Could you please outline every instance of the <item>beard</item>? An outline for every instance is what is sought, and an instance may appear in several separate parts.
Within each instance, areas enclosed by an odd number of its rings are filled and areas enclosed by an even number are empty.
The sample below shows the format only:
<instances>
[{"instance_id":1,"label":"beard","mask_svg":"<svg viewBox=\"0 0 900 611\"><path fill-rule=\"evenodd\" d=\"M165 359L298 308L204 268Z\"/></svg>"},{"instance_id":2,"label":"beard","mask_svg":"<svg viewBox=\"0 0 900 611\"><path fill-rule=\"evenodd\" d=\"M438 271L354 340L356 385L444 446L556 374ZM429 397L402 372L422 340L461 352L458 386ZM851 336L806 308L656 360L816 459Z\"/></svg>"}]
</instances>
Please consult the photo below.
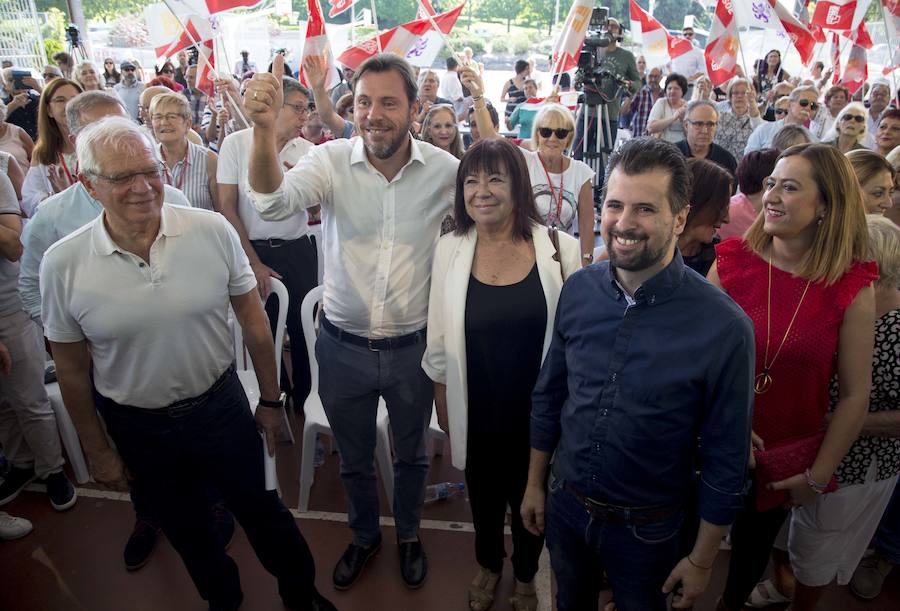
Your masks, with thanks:
<instances>
[{"instance_id":1,"label":"beard","mask_svg":"<svg viewBox=\"0 0 900 611\"><path fill-rule=\"evenodd\" d=\"M639 232L616 232L610 231L609 236L610 243L607 247L610 263L615 267L622 270L635 272L647 269L660 262L667 254L675 238L674 234L670 234L663 244L656 248L651 245L647 235ZM629 255L618 255L615 249L615 237L630 240L644 240L642 249Z\"/></svg>"},{"instance_id":2,"label":"beard","mask_svg":"<svg viewBox=\"0 0 900 611\"><path fill-rule=\"evenodd\" d=\"M411 124L408 120L406 123L400 126L397 135L393 140L379 144L371 142L364 136L364 142L366 150L372 155L379 159L387 159L394 155L409 137ZM381 128L386 126L379 124L368 126Z\"/></svg>"}]
</instances>

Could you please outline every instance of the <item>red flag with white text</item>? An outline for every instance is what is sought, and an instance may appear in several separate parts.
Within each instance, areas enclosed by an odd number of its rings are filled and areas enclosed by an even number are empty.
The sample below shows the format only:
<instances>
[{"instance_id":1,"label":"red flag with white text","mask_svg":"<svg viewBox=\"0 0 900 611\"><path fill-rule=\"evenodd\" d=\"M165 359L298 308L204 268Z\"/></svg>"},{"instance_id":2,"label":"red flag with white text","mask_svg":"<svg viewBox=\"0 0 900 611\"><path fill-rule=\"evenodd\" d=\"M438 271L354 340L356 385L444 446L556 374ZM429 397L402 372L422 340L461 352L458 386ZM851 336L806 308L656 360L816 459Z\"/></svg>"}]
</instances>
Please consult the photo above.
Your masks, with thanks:
<instances>
[{"instance_id":1,"label":"red flag with white text","mask_svg":"<svg viewBox=\"0 0 900 611\"><path fill-rule=\"evenodd\" d=\"M694 49L693 43L685 37L670 35L662 24L638 5L636 0L630 0L630 18L632 32L639 33L643 54L648 63L648 67L660 66Z\"/></svg>"},{"instance_id":2,"label":"red flag with white text","mask_svg":"<svg viewBox=\"0 0 900 611\"><path fill-rule=\"evenodd\" d=\"M738 56L740 44L737 26L731 8L731 0L718 0L710 31L708 42L704 53L708 74L713 86L719 86L737 75Z\"/></svg>"},{"instance_id":3,"label":"red flag with white text","mask_svg":"<svg viewBox=\"0 0 900 611\"><path fill-rule=\"evenodd\" d=\"M426 19L430 16L436 15L437 13L429 0L419 0L416 15L416 19Z\"/></svg>"},{"instance_id":4,"label":"red flag with white text","mask_svg":"<svg viewBox=\"0 0 900 611\"><path fill-rule=\"evenodd\" d=\"M814 52L814 48L817 41L814 35L802 21L798 19L786 8L776 0L770 0L781 23L785 31L791 40L793 45L800 55L803 64L808 65L813 60Z\"/></svg>"},{"instance_id":5,"label":"red flag with white text","mask_svg":"<svg viewBox=\"0 0 900 611\"><path fill-rule=\"evenodd\" d=\"M579 56L586 34L594 4L593 0L574 0L553 50L551 70L553 74L563 73L573 69L577 66Z\"/></svg>"},{"instance_id":6,"label":"red flag with white text","mask_svg":"<svg viewBox=\"0 0 900 611\"><path fill-rule=\"evenodd\" d=\"M816 4L815 10L810 22L826 29L855 31L861 22L872 0L819 0Z\"/></svg>"},{"instance_id":7,"label":"red flag with white text","mask_svg":"<svg viewBox=\"0 0 900 611\"><path fill-rule=\"evenodd\" d=\"M855 43L851 49L844 68L840 84L847 88L852 96L861 87L868 77L867 63L867 54L865 48Z\"/></svg>"},{"instance_id":8,"label":"red flag with white text","mask_svg":"<svg viewBox=\"0 0 900 611\"><path fill-rule=\"evenodd\" d=\"M319 0L308 0L308 9L309 19L307 25L307 30L301 60L298 78L303 85L310 86L304 75L302 61L309 56L325 56L327 68L327 75L325 85L326 90L330 90L338 84L340 80L334 66L333 56L328 38L326 33L325 24Z\"/></svg>"},{"instance_id":9,"label":"red flag with white text","mask_svg":"<svg viewBox=\"0 0 900 611\"><path fill-rule=\"evenodd\" d=\"M215 69L215 57L213 40L202 42L198 47L196 79L194 86L205 93L211 99L215 93L214 79Z\"/></svg>"},{"instance_id":10,"label":"red flag with white text","mask_svg":"<svg viewBox=\"0 0 900 611\"><path fill-rule=\"evenodd\" d=\"M328 17L332 18L346 11L352 7L358 0L329 0L329 3L331 6Z\"/></svg>"},{"instance_id":11,"label":"red flag with white text","mask_svg":"<svg viewBox=\"0 0 900 611\"><path fill-rule=\"evenodd\" d=\"M378 35L384 53L395 53L403 58L418 52L418 46L422 44L424 35L432 29L431 22L427 19L418 19L384 31ZM356 70L362 62L378 53L378 44L374 36L355 46L348 48L338 57L338 61L345 66ZM451 10L433 17L434 21L443 34L448 34L452 29L466 3L464 3Z\"/></svg>"},{"instance_id":12,"label":"red flag with white text","mask_svg":"<svg viewBox=\"0 0 900 611\"><path fill-rule=\"evenodd\" d=\"M832 41L831 53L833 68L832 86L839 83L841 79L840 46L840 40L838 35L836 32L832 32Z\"/></svg>"},{"instance_id":13,"label":"red flag with white text","mask_svg":"<svg viewBox=\"0 0 900 611\"><path fill-rule=\"evenodd\" d=\"M210 14L227 11L236 8L250 8L260 4L263 0L204 0L207 6Z\"/></svg>"}]
</instances>

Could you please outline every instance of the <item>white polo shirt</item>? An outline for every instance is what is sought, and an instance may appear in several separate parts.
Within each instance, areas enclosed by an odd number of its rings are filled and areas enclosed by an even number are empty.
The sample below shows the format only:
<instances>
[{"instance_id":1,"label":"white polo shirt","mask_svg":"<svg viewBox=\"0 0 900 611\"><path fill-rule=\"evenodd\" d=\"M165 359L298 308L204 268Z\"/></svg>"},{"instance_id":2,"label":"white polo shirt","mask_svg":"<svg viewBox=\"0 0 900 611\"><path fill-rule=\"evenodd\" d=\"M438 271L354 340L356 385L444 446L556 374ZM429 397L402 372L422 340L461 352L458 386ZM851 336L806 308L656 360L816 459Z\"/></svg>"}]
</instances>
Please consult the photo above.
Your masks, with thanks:
<instances>
[{"instance_id":1,"label":"white polo shirt","mask_svg":"<svg viewBox=\"0 0 900 611\"><path fill-rule=\"evenodd\" d=\"M245 294L256 287L255 278L235 230L222 215L210 211L163 204L160 231L150 250L149 263L115 245L104 225L105 213L51 246L45 254L39 277L45 335L52 341L66 344L87 339L92 355L95 387L102 395L122 404L154 409L204 393L233 361L233 343L228 317L229 297Z\"/></svg>"},{"instance_id":2,"label":"white polo shirt","mask_svg":"<svg viewBox=\"0 0 900 611\"><path fill-rule=\"evenodd\" d=\"M217 169L217 183L238 185L238 195L237 212L245 227L250 240L263 240L271 238L290 240L299 238L308 233L307 216L305 211L286 219L277 221L264 220L255 208L248 194L249 190L248 179L250 153L252 144L252 129L245 129L229 135L223 141L219 155ZM292 167L315 145L301 137L288 141L279 154L279 161ZM282 170L288 170L283 165Z\"/></svg>"},{"instance_id":3,"label":"white polo shirt","mask_svg":"<svg viewBox=\"0 0 900 611\"><path fill-rule=\"evenodd\" d=\"M285 175L280 187L271 194L250 193L263 218L282 219L305 213L305 209L321 203L324 253L324 309L330 321L347 332L370 338L398 337L426 327L432 260L442 220L450 210L453 201L458 160L447 152L422 141L411 139L411 158L390 182L369 163L362 138L332 140L316 147Z\"/></svg>"}]
</instances>

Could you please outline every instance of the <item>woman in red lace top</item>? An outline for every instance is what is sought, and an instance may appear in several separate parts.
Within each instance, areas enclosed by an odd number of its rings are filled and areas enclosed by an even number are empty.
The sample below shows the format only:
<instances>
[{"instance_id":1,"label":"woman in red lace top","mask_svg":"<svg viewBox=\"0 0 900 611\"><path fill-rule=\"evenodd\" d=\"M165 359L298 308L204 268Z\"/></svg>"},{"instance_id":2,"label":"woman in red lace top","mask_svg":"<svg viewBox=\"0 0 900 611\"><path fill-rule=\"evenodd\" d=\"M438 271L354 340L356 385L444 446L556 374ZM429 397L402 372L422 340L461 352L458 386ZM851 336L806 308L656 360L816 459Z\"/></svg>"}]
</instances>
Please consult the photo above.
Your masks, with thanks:
<instances>
[{"instance_id":1,"label":"woman in red lace top","mask_svg":"<svg viewBox=\"0 0 900 611\"><path fill-rule=\"evenodd\" d=\"M756 398L753 421L753 444L757 450L771 449L787 442L808 439L825 429L829 380L837 372L841 388L838 406L812 463L797 467L795 475L770 484L768 488L787 492L785 506L759 512L754 491L749 493L746 506L733 527L729 574L720 609L740 610L766 567L772 544L791 506L814 504L858 434L866 413L871 375L875 297L871 285L877 277L877 265L865 261L867 249L865 212L856 175L845 157L828 145L810 144L790 148L781 154L771 177L766 180L763 201L764 214L759 216L743 238L731 238L717 245L717 260L708 277L724 289L753 320L756 332ZM797 583L793 611L814 609L820 588ZM750 468L756 464L751 454Z\"/></svg>"}]
</instances>

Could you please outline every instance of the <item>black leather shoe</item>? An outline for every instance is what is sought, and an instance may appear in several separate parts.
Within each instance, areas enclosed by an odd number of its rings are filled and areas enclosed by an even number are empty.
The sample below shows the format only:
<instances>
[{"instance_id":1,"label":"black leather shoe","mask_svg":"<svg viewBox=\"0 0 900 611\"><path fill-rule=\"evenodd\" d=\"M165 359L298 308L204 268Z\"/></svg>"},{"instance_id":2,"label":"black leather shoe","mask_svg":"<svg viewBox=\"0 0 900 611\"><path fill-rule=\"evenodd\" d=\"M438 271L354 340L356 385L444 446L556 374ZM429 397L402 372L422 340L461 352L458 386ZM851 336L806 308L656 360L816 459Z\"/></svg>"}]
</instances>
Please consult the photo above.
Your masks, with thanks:
<instances>
[{"instance_id":1,"label":"black leather shoe","mask_svg":"<svg viewBox=\"0 0 900 611\"><path fill-rule=\"evenodd\" d=\"M160 530L159 526L146 520L138 518L136 522L134 529L126 544L123 555L126 568L129 571L136 571L142 567L147 563L156 544Z\"/></svg>"},{"instance_id":2,"label":"black leather shoe","mask_svg":"<svg viewBox=\"0 0 900 611\"><path fill-rule=\"evenodd\" d=\"M313 599L312 604L310 608L313 611L337 611L337 609L333 603L332 603L318 592L316 592Z\"/></svg>"},{"instance_id":3,"label":"black leather shoe","mask_svg":"<svg viewBox=\"0 0 900 611\"><path fill-rule=\"evenodd\" d=\"M398 547L400 556L401 572L402 579L407 586L412 589L416 589L422 586L426 578L428 569L427 558L420 540L412 542L398 542Z\"/></svg>"},{"instance_id":4,"label":"black leather shoe","mask_svg":"<svg viewBox=\"0 0 900 611\"><path fill-rule=\"evenodd\" d=\"M360 576L368 560L378 552L382 542L380 534L378 540L373 544L367 547L362 547L351 543L347 548L335 567L333 574L333 583L335 588L339 590L345 590L350 588L357 580Z\"/></svg>"}]
</instances>

